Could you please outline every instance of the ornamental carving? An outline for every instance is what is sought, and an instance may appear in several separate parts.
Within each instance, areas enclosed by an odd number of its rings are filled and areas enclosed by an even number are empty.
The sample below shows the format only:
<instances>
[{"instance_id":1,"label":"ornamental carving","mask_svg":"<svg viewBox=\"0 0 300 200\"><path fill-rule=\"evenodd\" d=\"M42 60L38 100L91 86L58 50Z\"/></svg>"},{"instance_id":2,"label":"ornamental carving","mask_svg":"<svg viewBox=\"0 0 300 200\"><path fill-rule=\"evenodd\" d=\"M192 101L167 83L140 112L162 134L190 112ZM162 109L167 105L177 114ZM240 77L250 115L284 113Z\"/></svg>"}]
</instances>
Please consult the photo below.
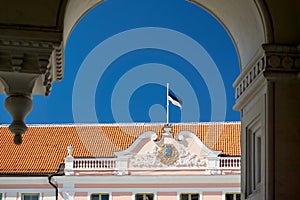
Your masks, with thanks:
<instances>
[{"instance_id":1,"label":"ornamental carving","mask_svg":"<svg viewBox=\"0 0 300 200\"><path fill-rule=\"evenodd\" d=\"M160 150L159 152L158 150L157 156L161 163L168 166L173 165L174 165L177 160L178 160L179 154L178 150L177 150L173 144L163 144Z\"/></svg>"},{"instance_id":2,"label":"ornamental carving","mask_svg":"<svg viewBox=\"0 0 300 200\"><path fill-rule=\"evenodd\" d=\"M137 155L132 159L130 159L130 165L134 167L158 167L162 166L158 158L157 159L157 154L158 148L155 146L151 152L147 152L146 154L138 155Z\"/></svg>"},{"instance_id":3,"label":"ornamental carving","mask_svg":"<svg viewBox=\"0 0 300 200\"><path fill-rule=\"evenodd\" d=\"M0 61L0 72L4 72L1 76L6 76L6 74L17 74L18 78L20 79L30 74L38 76L43 80L36 83L38 90L38 94L43 93L46 97L50 94L53 81L61 81L63 76L63 58L62 45L55 42L49 41L40 41L22 40L0 39L0 52L1 56ZM5 84L8 85L6 89L10 89L13 87L6 82ZM1 78L5 80L5 77ZM30 90L33 91L32 87Z\"/></svg>"},{"instance_id":4,"label":"ornamental carving","mask_svg":"<svg viewBox=\"0 0 300 200\"><path fill-rule=\"evenodd\" d=\"M167 143L169 144L163 144L161 147L155 146L152 151L146 153L146 154L137 155L133 156L135 157L130 159L130 166L133 167L143 168L146 167L146 168L165 167L173 166L180 167L196 167L200 168L202 167L206 167L207 165L206 159L202 158L195 154L191 154L190 152L186 152L183 147L179 150L172 144Z\"/></svg>"},{"instance_id":5,"label":"ornamental carving","mask_svg":"<svg viewBox=\"0 0 300 200\"><path fill-rule=\"evenodd\" d=\"M285 73L289 74L291 78L296 77L293 74L297 76L300 71L300 65L299 61L300 59L299 48L291 46L275 45L263 45L263 51L260 58L258 58L256 63L249 67L249 69L245 69L246 74L242 72L242 74L235 85L236 91L235 99L239 99L242 95L259 77L263 75L266 77L267 72L269 77L270 78L274 78L278 77L282 77L274 74L277 73ZM271 73L276 72L273 74Z\"/></svg>"},{"instance_id":6,"label":"ornamental carving","mask_svg":"<svg viewBox=\"0 0 300 200\"><path fill-rule=\"evenodd\" d=\"M191 154L183 149L181 149L179 157L175 164L177 165L175 166L179 166L196 167L206 167L207 165L206 161L203 159L199 158L199 156L195 154Z\"/></svg>"}]
</instances>

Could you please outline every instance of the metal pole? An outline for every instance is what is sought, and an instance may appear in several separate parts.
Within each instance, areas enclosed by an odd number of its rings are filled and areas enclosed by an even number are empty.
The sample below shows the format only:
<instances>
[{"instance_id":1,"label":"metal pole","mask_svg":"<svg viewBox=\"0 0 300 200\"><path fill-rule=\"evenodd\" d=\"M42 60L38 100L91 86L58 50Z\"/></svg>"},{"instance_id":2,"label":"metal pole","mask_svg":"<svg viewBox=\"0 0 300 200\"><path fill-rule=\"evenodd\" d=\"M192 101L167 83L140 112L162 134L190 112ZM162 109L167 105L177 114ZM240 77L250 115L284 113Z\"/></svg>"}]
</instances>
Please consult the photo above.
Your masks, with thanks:
<instances>
[{"instance_id":1,"label":"metal pole","mask_svg":"<svg viewBox=\"0 0 300 200\"><path fill-rule=\"evenodd\" d=\"M166 112L167 110L166 116L167 114L166 119L167 121L166 122L168 126L169 122L169 98L168 100L169 92L169 83L167 83L167 92L166 96L167 94L166 99L167 97L166 101L167 99L166 106Z\"/></svg>"}]
</instances>

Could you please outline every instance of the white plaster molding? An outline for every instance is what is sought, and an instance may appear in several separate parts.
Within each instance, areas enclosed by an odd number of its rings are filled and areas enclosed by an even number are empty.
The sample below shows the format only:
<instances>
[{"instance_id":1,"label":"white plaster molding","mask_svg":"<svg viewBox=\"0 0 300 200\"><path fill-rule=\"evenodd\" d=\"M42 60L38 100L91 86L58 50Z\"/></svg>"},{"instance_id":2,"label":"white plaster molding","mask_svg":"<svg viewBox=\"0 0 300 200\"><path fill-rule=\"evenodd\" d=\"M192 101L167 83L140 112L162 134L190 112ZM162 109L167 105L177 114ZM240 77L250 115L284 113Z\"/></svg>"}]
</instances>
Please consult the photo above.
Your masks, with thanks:
<instances>
[{"instance_id":1,"label":"white plaster molding","mask_svg":"<svg viewBox=\"0 0 300 200\"><path fill-rule=\"evenodd\" d=\"M151 131L148 131L144 133L139 136L133 143L133 144L129 145L131 146L129 147L125 150L117 152L114 152L114 153L117 157L129 155L131 154L135 147L137 147L141 141L146 139L146 140L148 139L149 141L157 138L157 134L155 132Z\"/></svg>"},{"instance_id":2,"label":"white plaster molding","mask_svg":"<svg viewBox=\"0 0 300 200\"><path fill-rule=\"evenodd\" d=\"M246 69L242 72L233 85L235 88L236 92L235 96L236 100L236 104L233 109L239 110L245 103L245 99L249 99L250 96L254 97L256 92L263 86L265 81L272 81L288 79L295 79L299 78L300 70L300 49L295 46L275 45L270 44L268 45L262 45L262 48L257 55Z\"/></svg>"},{"instance_id":3,"label":"white plaster molding","mask_svg":"<svg viewBox=\"0 0 300 200\"><path fill-rule=\"evenodd\" d=\"M138 193L148 192L153 193L161 192L180 191L180 193L193 193L197 192L201 193L205 192L209 192L213 191L213 192L217 191L227 193L240 193L240 188L238 187L225 187L219 186L221 187L214 187L196 188L188 187L190 188L185 187L171 188L165 187L167 188L156 188L150 187L152 188L147 187L141 188L125 188L127 187L121 188L76 188L76 192L88 192L88 194L95 193L107 193L107 194L115 192L132 192L133 194Z\"/></svg>"},{"instance_id":4,"label":"white plaster molding","mask_svg":"<svg viewBox=\"0 0 300 200\"><path fill-rule=\"evenodd\" d=\"M180 138L182 142L188 138L194 139L192 140L195 141L198 146L206 153L202 155L200 156L211 156L216 157L220 154L221 154L222 151L219 151L213 150L209 148L205 145L204 144L196 135L189 131L182 131L178 133L178 138ZM187 148L189 148L188 146Z\"/></svg>"},{"instance_id":5,"label":"white plaster molding","mask_svg":"<svg viewBox=\"0 0 300 200\"><path fill-rule=\"evenodd\" d=\"M232 174L228 175L217 175L213 176L201 175L196 176L196 175L193 176L187 175L188 176L182 175L175 176L171 175L167 175L161 176L162 175L148 176L54 176L53 179L59 184L68 184L66 183L75 184L117 184L115 183L122 184L146 184L144 183L150 184L154 184L161 183L166 184L179 183L183 184L210 183L240 183L240 174Z\"/></svg>"}]
</instances>

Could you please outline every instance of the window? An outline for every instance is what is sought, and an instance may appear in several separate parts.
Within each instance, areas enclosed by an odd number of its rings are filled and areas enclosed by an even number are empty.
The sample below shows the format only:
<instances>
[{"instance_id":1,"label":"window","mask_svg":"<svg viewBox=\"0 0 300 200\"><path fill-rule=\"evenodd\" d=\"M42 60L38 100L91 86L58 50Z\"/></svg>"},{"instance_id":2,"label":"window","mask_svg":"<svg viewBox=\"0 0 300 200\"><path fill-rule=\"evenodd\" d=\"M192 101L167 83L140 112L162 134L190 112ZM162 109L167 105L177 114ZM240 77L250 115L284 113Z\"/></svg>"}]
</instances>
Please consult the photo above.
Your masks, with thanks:
<instances>
[{"instance_id":1,"label":"window","mask_svg":"<svg viewBox=\"0 0 300 200\"><path fill-rule=\"evenodd\" d=\"M180 200L199 200L199 194L197 193L184 193L180 194Z\"/></svg>"},{"instance_id":2,"label":"window","mask_svg":"<svg viewBox=\"0 0 300 200\"><path fill-rule=\"evenodd\" d=\"M98 193L100 194L91 194L91 198L89 199L94 200L109 200L109 194L102 194Z\"/></svg>"},{"instance_id":3,"label":"window","mask_svg":"<svg viewBox=\"0 0 300 200\"><path fill-rule=\"evenodd\" d=\"M262 141L261 132L262 132L260 124L256 122L252 124L254 125L249 126L246 131L247 135L246 150L246 158L247 156L246 165L246 194L247 196L251 195L254 191L259 190L261 181L261 175L262 166L261 168L262 161L261 163L262 155Z\"/></svg>"},{"instance_id":4,"label":"window","mask_svg":"<svg viewBox=\"0 0 300 200\"><path fill-rule=\"evenodd\" d=\"M257 188L261 181L261 136L260 132L258 133L256 133L254 137L254 170L254 189L258 189Z\"/></svg>"},{"instance_id":5,"label":"window","mask_svg":"<svg viewBox=\"0 0 300 200\"><path fill-rule=\"evenodd\" d=\"M145 193L141 194L136 194L135 196L135 200L153 200L154 199L154 195L150 193Z\"/></svg>"},{"instance_id":6,"label":"window","mask_svg":"<svg viewBox=\"0 0 300 200\"><path fill-rule=\"evenodd\" d=\"M240 200L241 198L239 193L230 193L232 194L227 193L225 196L225 200Z\"/></svg>"},{"instance_id":7,"label":"window","mask_svg":"<svg viewBox=\"0 0 300 200\"><path fill-rule=\"evenodd\" d=\"M39 193L25 193L27 194L22 194L22 200L39 200Z\"/></svg>"}]
</instances>

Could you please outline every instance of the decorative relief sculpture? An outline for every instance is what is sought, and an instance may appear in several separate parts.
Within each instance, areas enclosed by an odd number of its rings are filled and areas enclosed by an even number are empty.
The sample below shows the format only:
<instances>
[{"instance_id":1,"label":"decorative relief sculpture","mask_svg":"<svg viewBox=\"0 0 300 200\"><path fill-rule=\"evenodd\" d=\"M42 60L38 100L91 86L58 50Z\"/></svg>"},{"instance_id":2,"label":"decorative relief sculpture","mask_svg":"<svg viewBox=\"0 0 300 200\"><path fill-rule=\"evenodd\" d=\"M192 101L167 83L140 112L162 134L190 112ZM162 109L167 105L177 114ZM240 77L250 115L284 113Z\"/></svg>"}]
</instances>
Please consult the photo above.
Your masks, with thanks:
<instances>
[{"instance_id":1,"label":"decorative relief sculpture","mask_svg":"<svg viewBox=\"0 0 300 200\"><path fill-rule=\"evenodd\" d=\"M151 152L147 152L146 154L136 155L134 158L130 159L130 165L134 167L160 167L161 165L161 164L158 159L156 155L157 155L158 148L156 145Z\"/></svg>"},{"instance_id":2,"label":"decorative relief sculpture","mask_svg":"<svg viewBox=\"0 0 300 200\"><path fill-rule=\"evenodd\" d=\"M200 159L196 154L191 154L187 152L183 149L181 149L179 157L177 161L176 162L176 166L180 166L197 167L205 167L206 165L206 161L204 159Z\"/></svg>"},{"instance_id":3,"label":"decorative relief sculpture","mask_svg":"<svg viewBox=\"0 0 300 200\"><path fill-rule=\"evenodd\" d=\"M135 167L144 168L167 167L175 166L176 167L203 167L207 166L205 159L201 159L198 155L189 153L185 151L183 147L182 146L178 152L178 150L173 144L167 143L168 144L163 144L161 147L155 146L151 152L147 152L146 154L136 155L132 158L130 160L130 166Z\"/></svg>"},{"instance_id":4,"label":"decorative relief sculpture","mask_svg":"<svg viewBox=\"0 0 300 200\"><path fill-rule=\"evenodd\" d=\"M173 144L163 144L160 150L158 151L157 156L160 161L163 165L165 165L169 166L174 165L177 160L179 156L179 152L178 151Z\"/></svg>"}]
</instances>

